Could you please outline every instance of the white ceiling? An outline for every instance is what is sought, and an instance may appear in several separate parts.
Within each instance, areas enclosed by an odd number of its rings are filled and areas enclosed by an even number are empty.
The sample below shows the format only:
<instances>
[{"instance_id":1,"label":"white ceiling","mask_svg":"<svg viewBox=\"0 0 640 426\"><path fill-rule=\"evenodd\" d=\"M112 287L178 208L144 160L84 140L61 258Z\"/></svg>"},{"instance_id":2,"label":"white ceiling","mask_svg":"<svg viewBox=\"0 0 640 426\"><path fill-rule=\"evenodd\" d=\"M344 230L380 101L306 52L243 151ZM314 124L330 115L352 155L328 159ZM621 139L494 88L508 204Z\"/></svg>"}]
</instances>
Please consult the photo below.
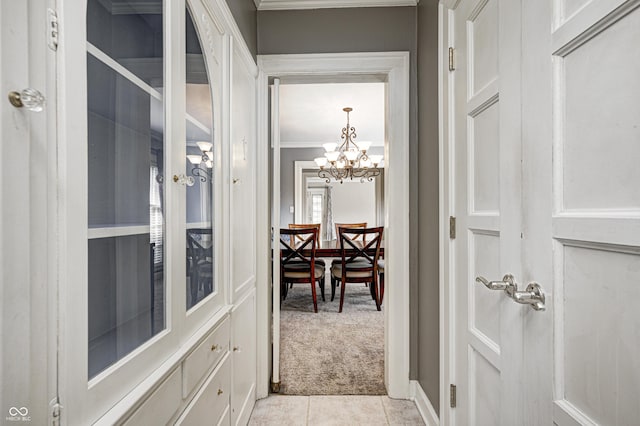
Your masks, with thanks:
<instances>
[{"instance_id":1,"label":"white ceiling","mask_svg":"<svg viewBox=\"0 0 640 426\"><path fill-rule=\"evenodd\" d=\"M274 10L297 9L341 8L352 7L382 7L405 6L416 6L419 0L253 0L258 10Z\"/></svg>"},{"instance_id":2,"label":"white ceiling","mask_svg":"<svg viewBox=\"0 0 640 426\"><path fill-rule=\"evenodd\" d=\"M384 146L385 105L385 83L338 83L336 84L280 84L280 130L282 147L319 147L326 142L340 142L342 129L346 124L346 114L342 109L350 106L353 110L350 114L350 125L356 128L357 137L355 141L372 141L374 146Z\"/></svg>"}]
</instances>

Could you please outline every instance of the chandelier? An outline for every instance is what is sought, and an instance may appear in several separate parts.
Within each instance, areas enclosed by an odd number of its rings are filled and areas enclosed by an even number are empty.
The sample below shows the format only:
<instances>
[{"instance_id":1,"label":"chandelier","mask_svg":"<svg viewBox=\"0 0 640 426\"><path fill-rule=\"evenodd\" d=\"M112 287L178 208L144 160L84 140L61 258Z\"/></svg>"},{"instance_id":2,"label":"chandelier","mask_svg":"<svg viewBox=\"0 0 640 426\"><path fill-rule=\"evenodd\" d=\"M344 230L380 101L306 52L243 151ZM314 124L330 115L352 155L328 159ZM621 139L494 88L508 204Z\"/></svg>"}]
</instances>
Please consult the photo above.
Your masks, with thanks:
<instances>
[{"instance_id":1,"label":"chandelier","mask_svg":"<svg viewBox=\"0 0 640 426\"><path fill-rule=\"evenodd\" d=\"M325 157L320 157L313 159L320 168L317 175L328 183L333 179L343 184L344 179L360 179L361 182L370 181L381 174L381 169L378 167L383 159L383 155L367 155L367 150L371 147L371 142L360 142L357 144L353 141L357 137L355 127L351 127L349 121L349 114L353 109L349 107L342 108L347 114L347 124L342 130L341 138L342 142L338 148L338 143L329 143L323 144L325 151Z\"/></svg>"},{"instance_id":2,"label":"chandelier","mask_svg":"<svg viewBox=\"0 0 640 426\"><path fill-rule=\"evenodd\" d=\"M203 154L199 155L187 155L188 160L191 162L193 166L190 173L194 176L199 177L202 182L206 182L207 178L212 181L212 174L211 170L213 166L213 151L212 153L213 144L205 141L200 141L195 143ZM205 165L205 168L202 168L201 165Z\"/></svg>"}]
</instances>

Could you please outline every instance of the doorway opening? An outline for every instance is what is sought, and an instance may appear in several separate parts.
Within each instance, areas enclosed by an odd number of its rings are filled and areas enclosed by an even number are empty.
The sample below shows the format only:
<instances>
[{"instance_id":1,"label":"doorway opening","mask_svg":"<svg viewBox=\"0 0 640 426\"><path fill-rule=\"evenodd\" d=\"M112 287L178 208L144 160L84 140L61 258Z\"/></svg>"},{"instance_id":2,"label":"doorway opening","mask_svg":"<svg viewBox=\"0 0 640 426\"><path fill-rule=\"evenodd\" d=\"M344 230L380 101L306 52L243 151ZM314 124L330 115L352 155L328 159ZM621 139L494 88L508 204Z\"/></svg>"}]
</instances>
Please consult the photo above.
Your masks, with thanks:
<instances>
[{"instance_id":1,"label":"doorway opening","mask_svg":"<svg viewBox=\"0 0 640 426\"><path fill-rule=\"evenodd\" d=\"M384 145L385 168L384 187L385 201L383 211L385 242L386 281L395 283L392 290L386 290L384 298L384 385L389 396L396 398L409 398L409 339L408 220L408 159L409 95L408 52L392 53L319 54L299 55L276 55L258 56L261 74L258 81L259 129L258 139L260 163L257 170L259 178L259 211L271 212L259 218L258 228L264 238L258 244L259 261L258 266L259 276L274 278L258 288L258 398L266 397L270 388L275 391L279 390L281 370L280 361L280 313L279 256L273 256L273 263L270 253L279 249L281 178L280 127L269 118L279 107L278 89L280 84L319 83L384 83L385 117L386 126L384 141L394 141ZM271 85L276 94L271 101L268 96Z\"/></svg>"},{"instance_id":2,"label":"doorway opening","mask_svg":"<svg viewBox=\"0 0 640 426\"><path fill-rule=\"evenodd\" d=\"M383 156L385 139L385 82L310 83L280 83L278 116L273 119L280 129L280 206L272 206L280 211L279 226L281 230L306 225L319 226L318 250L315 256L316 272L322 277L314 284L317 296L315 305L308 277L302 282L281 282L280 323L280 393L290 395L373 395L386 394L384 383L384 333L384 303L378 311L375 296L382 296L381 277L376 271L369 272L371 283L348 283L344 288L344 298L341 293L342 288L335 279L335 271L341 267L338 230L340 224L358 224L363 228L384 227L383 179L382 175L370 179L321 177L324 173L313 160L325 156L326 148L335 149L345 142L345 107L351 108L350 117L351 142L359 149L365 149L362 162L376 155Z\"/></svg>"}]
</instances>

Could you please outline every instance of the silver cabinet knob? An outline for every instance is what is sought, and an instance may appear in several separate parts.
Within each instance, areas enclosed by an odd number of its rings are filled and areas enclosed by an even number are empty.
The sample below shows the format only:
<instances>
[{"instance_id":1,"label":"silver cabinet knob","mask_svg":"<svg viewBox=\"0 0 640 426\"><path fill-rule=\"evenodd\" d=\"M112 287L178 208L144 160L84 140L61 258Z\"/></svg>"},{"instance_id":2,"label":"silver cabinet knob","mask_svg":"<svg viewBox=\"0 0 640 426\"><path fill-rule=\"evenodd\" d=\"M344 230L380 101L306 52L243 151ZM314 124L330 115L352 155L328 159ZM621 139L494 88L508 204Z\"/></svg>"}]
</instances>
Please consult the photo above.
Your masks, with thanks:
<instances>
[{"instance_id":1,"label":"silver cabinet knob","mask_svg":"<svg viewBox=\"0 0 640 426\"><path fill-rule=\"evenodd\" d=\"M24 107L30 111L36 112L40 112L43 110L45 103L45 98L37 89L26 88L20 92L14 91L9 92L8 97L10 104L16 108L20 108Z\"/></svg>"}]
</instances>

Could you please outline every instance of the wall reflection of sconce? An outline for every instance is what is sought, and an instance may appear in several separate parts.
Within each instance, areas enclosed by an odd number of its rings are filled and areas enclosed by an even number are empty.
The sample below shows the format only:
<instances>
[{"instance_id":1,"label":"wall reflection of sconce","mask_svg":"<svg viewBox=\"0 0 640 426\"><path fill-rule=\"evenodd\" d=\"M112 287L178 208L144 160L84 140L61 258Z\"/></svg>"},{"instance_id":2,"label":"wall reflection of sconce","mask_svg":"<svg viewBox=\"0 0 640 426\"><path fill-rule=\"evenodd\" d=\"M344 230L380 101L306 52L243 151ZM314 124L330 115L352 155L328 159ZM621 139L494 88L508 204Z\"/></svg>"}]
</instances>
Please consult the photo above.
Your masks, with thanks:
<instances>
[{"instance_id":1,"label":"wall reflection of sconce","mask_svg":"<svg viewBox=\"0 0 640 426\"><path fill-rule=\"evenodd\" d=\"M213 147L212 143L204 141L195 142L202 153L201 155L187 155L187 159L195 166L191 170L191 174L194 176L199 177L202 182L206 182L207 178L212 181L213 154L212 149ZM203 163L206 168L200 167Z\"/></svg>"}]
</instances>

